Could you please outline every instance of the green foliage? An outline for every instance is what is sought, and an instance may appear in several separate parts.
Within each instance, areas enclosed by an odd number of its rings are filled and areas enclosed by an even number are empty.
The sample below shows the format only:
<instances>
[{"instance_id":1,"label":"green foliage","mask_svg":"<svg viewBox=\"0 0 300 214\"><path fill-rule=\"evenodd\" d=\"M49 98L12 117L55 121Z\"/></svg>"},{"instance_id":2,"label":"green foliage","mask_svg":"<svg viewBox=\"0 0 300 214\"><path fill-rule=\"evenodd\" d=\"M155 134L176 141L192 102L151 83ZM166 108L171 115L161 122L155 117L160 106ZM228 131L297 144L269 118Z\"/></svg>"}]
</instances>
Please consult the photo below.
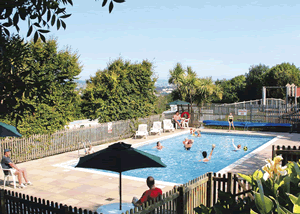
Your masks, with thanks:
<instances>
[{"instance_id":1,"label":"green foliage","mask_svg":"<svg viewBox=\"0 0 300 214\"><path fill-rule=\"evenodd\" d=\"M214 84L211 78L198 78L196 72L192 70L192 68L188 66L185 70L179 62L173 69L168 72L170 73L169 84L173 84L176 88L172 93L173 100L178 99L189 102L192 104L194 103L201 104L213 101L213 97L218 97L218 99L222 99L222 92L219 86Z\"/></svg>"},{"instance_id":2,"label":"green foliage","mask_svg":"<svg viewBox=\"0 0 300 214\"><path fill-rule=\"evenodd\" d=\"M202 205L194 209L197 213L250 213L254 214L258 213L263 214L283 214L300 213L300 162L289 162L286 167L281 167L280 162L282 156L277 156L273 160L267 159L268 163L262 168L265 173L259 170L257 170L251 175L238 174L251 185L254 197L254 201L247 197L243 199L235 200L235 197L230 193L226 193L219 191L218 201L212 208L208 208Z\"/></svg>"},{"instance_id":3,"label":"green foliage","mask_svg":"<svg viewBox=\"0 0 300 214\"><path fill-rule=\"evenodd\" d=\"M246 79L246 85L244 95L244 99L240 99L243 100L248 100L261 99L262 95L262 86L266 85L265 84L265 74L269 69L269 67L265 65L261 64L257 65L254 66L254 65L249 68L249 72L245 75Z\"/></svg>"},{"instance_id":4,"label":"green foliage","mask_svg":"<svg viewBox=\"0 0 300 214\"><path fill-rule=\"evenodd\" d=\"M38 41L39 38L45 42L45 38L44 34L49 32L50 25L57 28L58 31L61 27L62 28L66 29L66 24L64 20L72 15L71 14L67 14L65 5L73 5L73 0L34 0L36 1L28 0L20 0L16 1L10 0L1 0L0 15L0 28L3 29L4 36L10 36L10 28L13 27L19 32L20 30L19 21L28 21L28 28L27 37L34 34L34 42ZM114 6L113 2L120 3L126 2L124 0L111 0L109 6L109 13L111 13ZM107 0L103 0L102 7L106 6ZM1 34L0 39L1 41ZM1 42L0 45L1 48Z\"/></svg>"},{"instance_id":5,"label":"green foliage","mask_svg":"<svg viewBox=\"0 0 300 214\"><path fill-rule=\"evenodd\" d=\"M9 80L1 83L0 97L2 101L0 104L3 110L1 117L4 120L13 125L17 125L20 132L24 135L53 132L63 127L67 122L72 120L76 117L75 113L78 109L80 100L79 96L75 91L76 84L74 81L76 76L80 74L81 68L78 62L78 56L69 50L57 51L57 44L55 40L50 40L43 43L40 40L35 43L33 42L27 44L17 37L13 37L6 46L7 53L1 58L0 63L0 78Z\"/></svg>"},{"instance_id":6,"label":"green foliage","mask_svg":"<svg viewBox=\"0 0 300 214\"><path fill-rule=\"evenodd\" d=\"M155 113L160 114L168 109L168 108L167 104L171 102L172 101L172 97L171 94L167 94L169 95L162 95L158 96L157 100L155 104L156 108L155 106Z\"/></svg>"},{"instance_id":7,"label":"green foliage","mask_svg":"<svg viewBox=\"0 0 300 214\"><path fill-rule=\"evenodd\" d=\"M254 208L255 204L250 202L250 198L246 197L243 198L245 199L240 199L236 201L234 195L228 192L224 192L219 190L218 193L218 200L216 204L213 207L209 208L203 205L203 204L198 207L194 208L194 211L199 214L224 214L222 213L231 214L238 214L236 213L243 214L248 214L252 208Z\"/></svg>"},{"instance_id":8,"label":"green foliage","mask_svg":"<svg viewBox=\"0 0 300 214\"><path fill-rule=\"evenodd\" d=\"M274 66L265 73L265 85L268 86L285 86L289 83L290 84L294 83L298 87L300 83L300 69L295 66L294 64L287 63L283 63L278 65ZM281 98L285 98L286 94L286 89L284 88L282 89L277 89L269 90L267 94L268 97Z\"/></svg>"},{"instance_id":9,"label":"green foliage","mask_svg":"<svg viewBox=\"0 0 300 214\"><path fill-rule=\"evenodd\" d=\"M217 80L215 83L215 84L220 86L223 92L223 94L222 99L215 99L214 102L231 103L240 101L240 100L243 95L245 89L246 83L246 79L244 75L240 75L228 80L225 79L221 80Z\"/></svg>"},{"instance_id":10,"label":"green foliage","mask_svg":"<svg viewBox=\"0 0 300 214\"><path fill-rule=\"evenodd\" d=\"M152 77L153 73L152 68L152 63L144 60L142 63L132 63L129 61L125 61L121 59L117 59L109 64L106 69L97 71L95 76L90 78L87 82L87 86L83 93L82 102L82 111L87 118L91 119L95 119L99 118L99 122L105 122L145 117L155 113L155 104L156 100L154 82L155 84L156 79Z\"/></svg>"}]
</instances>

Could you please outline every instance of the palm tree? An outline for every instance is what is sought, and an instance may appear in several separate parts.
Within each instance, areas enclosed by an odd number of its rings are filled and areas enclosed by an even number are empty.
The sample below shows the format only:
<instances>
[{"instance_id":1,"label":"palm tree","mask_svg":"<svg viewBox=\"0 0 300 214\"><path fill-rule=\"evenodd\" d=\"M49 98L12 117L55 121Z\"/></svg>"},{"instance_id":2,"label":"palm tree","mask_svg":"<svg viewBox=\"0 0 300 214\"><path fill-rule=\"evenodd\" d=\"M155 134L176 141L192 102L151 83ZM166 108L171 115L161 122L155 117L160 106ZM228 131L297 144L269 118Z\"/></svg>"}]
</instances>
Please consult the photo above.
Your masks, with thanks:
<instances>
[{"instance_id":1,"label":"palm tree","mask_svg":"<svg viewBox=\"0 0 300 214\"><path fill-rule=\"evenodd\" d=\"M185 96L183 90L183 84L185 76L185 71L180 63L177 63L174 69L173 70L169 70L170 76L169 80L169 84L173 84L176 88L179 94L181 100L184 100Z\"/></svg>"},{"instance_id":2,"label":"palm tree","mask_svg":"<svg viewBox=\"0 0 300 214\"><path fill-rule=\"evenodd\" d=\"M215 85L210 76L206 78L203 78L199 79L200 85L199 89L198 87L197 97L196 95L197 103L198 104L202 104L211 102L212 98L213 95L219 97L217 98L222 99L222 95L223 93L221 89L220 85Z\"/></svg>"}]
</instances>

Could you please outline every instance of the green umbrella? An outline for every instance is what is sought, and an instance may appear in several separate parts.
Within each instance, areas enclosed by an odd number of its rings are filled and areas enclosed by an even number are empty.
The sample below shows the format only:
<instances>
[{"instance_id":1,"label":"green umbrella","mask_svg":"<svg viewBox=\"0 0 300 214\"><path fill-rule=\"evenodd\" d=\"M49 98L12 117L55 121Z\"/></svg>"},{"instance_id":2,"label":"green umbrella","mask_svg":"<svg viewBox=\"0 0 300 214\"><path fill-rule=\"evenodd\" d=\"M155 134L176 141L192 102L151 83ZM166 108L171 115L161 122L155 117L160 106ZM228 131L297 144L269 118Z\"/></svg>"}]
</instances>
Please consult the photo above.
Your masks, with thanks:
<instances>
[{"instance_id":1,"label":"green umbrella","mask_svg":"<svg viewBox=\"0 0 300 214\"><path fill-rule=\"evenodd\" d=\"M179 100L175 100L175 101L169 103L166 105L186 105L190 104L190 103L183 101Z\"/></svg>"},{"instance_id":2,"label":"green umbrella","mask_svg":"<svg viewBox=\"0 0 300 214\"><path fill-rule=\"evenodd\" d=\"M22 135L18 132L17 128L11 125L9 125L5 123L0 122L0 137L6 137L10 136L15 137L22 137Z\"/></svg>"},{"instance_id":3,"label":"green umbrella","mask_svg":"<svg viewBox=\"0 0 300 214\"><path fill-rule=\"evenodd\" d=\"M99 151L83 157L81 157L78 163L75 167L88 168L108 170L110 171L119 172L119 178L120 186L119 184L120 200L120 210L122 209L121 200L122 202L121 176L122 172L134 169L142 168L155 167L166 167L166 165L162 162L160 157L142 151L131 147L131 145L122 142L118 142L109 146L108 148Z\"/></svg>"}]
</instances>

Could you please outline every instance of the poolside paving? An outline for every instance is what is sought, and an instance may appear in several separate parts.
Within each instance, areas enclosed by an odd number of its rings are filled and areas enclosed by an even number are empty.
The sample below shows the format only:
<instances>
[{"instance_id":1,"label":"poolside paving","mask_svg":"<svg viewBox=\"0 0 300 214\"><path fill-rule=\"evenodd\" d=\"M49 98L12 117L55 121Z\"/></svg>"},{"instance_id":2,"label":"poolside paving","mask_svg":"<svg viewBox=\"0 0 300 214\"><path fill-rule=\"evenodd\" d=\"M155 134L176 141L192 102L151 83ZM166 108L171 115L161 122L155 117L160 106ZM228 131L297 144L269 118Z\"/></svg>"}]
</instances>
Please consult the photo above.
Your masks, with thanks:
<instances>
[{"instance_id":1,"label":"poolside paving","mask_svg":"<svg viewBox=\"0 0 300 214\"><path fill-rule=\"evenodd\" d=\"M66 153L18 164L18 167L26 168L30 179L34 185L21 189L15 189L15 191L47 200L78 207L94 211L101 205L119 202L119 177L117 176L94 173L56 166L59 164L78 159L78 151L74 151ZM272 149L272 145L270 145L260 151L249 159L244 161L229 171L236 173L242 173L249 174L260 168L265 164L264 160L271 157ZM147 188L145 180L131 180L122 176L122 202L131 202L133 196L139 197ZM279 133L263 132L241 131L231 131L231 133L261 134L281 136L277 141L271 144L279 145L284 145L299 146L300 135L296 133ZM149 136L147 140L143 139L126 139L122 141L135 145L144 142L172 135L175 133L164 133L160 136ZM156 186L159 186L165 192L171 190L174 184L162 183L157 182ZM227 130L218 130L206 129L202 132L227 132ZM106 147L110 144L106 144L93 147L96 151ZM188 130L176 130L175 134L179 134ZM9 190L14 190L11 185L5 188ZM80 155L83 155L83 150L80 150ZM3 185L3 180L1 180L0 185Z\"/></svg>"}]
</instances>

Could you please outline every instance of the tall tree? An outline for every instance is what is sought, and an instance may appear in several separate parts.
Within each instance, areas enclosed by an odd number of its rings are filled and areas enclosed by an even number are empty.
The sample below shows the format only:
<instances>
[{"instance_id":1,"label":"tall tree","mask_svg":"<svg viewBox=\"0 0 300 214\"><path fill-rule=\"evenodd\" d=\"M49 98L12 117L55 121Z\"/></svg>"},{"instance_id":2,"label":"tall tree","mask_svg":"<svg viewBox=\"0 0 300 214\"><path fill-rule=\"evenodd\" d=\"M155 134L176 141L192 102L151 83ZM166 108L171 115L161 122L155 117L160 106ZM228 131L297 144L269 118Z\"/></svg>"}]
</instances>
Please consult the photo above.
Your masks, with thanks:
<instances>
[{"instance_id":1,"label":"tall tree","mask_svg":"<svg viewBox=\"0 0 300 214\"><path fill-rule=\"evenodd\" d=\"M0 107L6 111L2 113L1 117L6 119L10 123L17 125L20 130L23 134L27 134L52 132L63 127L68 122L75 118L76 105L74 108L74 104L78 103L79 96L75 91L76 84L74 81L81 71L81 67L78 61L78 54L72 53L69 49L58 51L56 40L50 40L43 43L40 40L35 43L32 42L28 44L16 37L9 42L7 49L9 54L16 52L16 58L13 54L8 56L11 61L7 64L5 60L0 60L0 64L9 65L10 63L17 65L11 68L4 66L0 66L0 70L5 71L0 73L0 78L10 79L14 81L3 81L0 93L1 100ZM12 120L16 118L16 122ZM15 91L11 92L12 88Z\"/></svg>"},{"instance_id":2,"label":"tall tree","mask_svg":"<svg viewBox=\"0 0 300 214\"><path fill-rule=\"evenodd\" d=\"M200 83L200 86L197 92L196 99L198 105L202 105L206 103L211 103L215 98L216 96L218 99L222 99L223 92L221 87L218 85L214 84L214 83L211 77L206 77L208 78L201 78L199 79Z\"/></svg>"},{"instance_id":3,"label":"tall tree","mask_svg":"<svg viewBox=\"0 0 300 214\"><path fill-rule=\"evenodd\" d=\"M274 66L266 72L264 81L266 86L285 86L289 83L290 84L294 83L296 86L300 86L300 69L295 66L294 64L286 63L282 63ZM284 99L286 95L286 90L287 89L283 88L282 89L278 89L268 90L267 92L267 96L270 97L276 98L280 98Z\"/></svg>"},{"instance_id":4,"label":"tall tree","mask_svg":"<svg viewBox=\"0 0 300 214\"><path fill-rule=\"evenodd\" d=\"M212 96L217 96L221 98L222 96L222 92L220 87L214 84L211 78L198 78L196 72L193 71L191 67L188 66L187 69L183 69L182 65L179 63L177 63L174 69L170 70L170 74L169 83L175 85L176 89L172 93L174 99L178 98L185 101L189 102L192 104L194 103L201 104L212 101Z\"/></svg>"},{"instance_id":5,"label":"tall tree","mask_svg":"<svg viewBox=\"0 0 300 214\"><path fill-rule=\"evenodd\" d=\"M220 86L222 88L223 94L221 101L220 99L213 100L216 102L228 103L237 102L244 98L243 97L244 92L246 83L245 81L245 77L244 75L240 75L228 80L225 79L216 81L215 84Z\"/></svg>"},{"instance_id":6,"label":"tall tree","mask_svg":"<svg viewBox=\"0 0 300 214\"><path fill-rule=\"evenodd\" d=\"M264 84L265 76L264 78L265 73L269 70L269 67L265 65L261 64L253 66L254 65L249 68L249 72L245 74L246 79L246 83L244 97L245 99L243 100L250 100L261 99L262 95L262 87L265 83Z\"/></svg>"},{"instance_id":7,"label":"tall tree","mask_svg":"<svg viewBox=\"0 0 300 214\"><path fill-rule=\"evenodd\" d=\"M153 64L145 60L141 63L132 63L129 61L125 61L122 59L117 59L109 64L106 69L97 71L95 76L87 80L87 85L83 95L82 109L85 116L91 119L99 119L99 122L105 122L144 117L152 114L155 110L155 104L156 98L154 85L156 80L153 76Z\"/></svg>"},{"instance_id":8,"label":"tall tree","mask_svg":"<svg viewBox=\"0 0 300 214\"><path fill-rule=\"evenodd\" d=\"M181 66L183 65L179 63L178 62L174 68L175 69L169 70L170 77L168 81L170 83L168 84L173 84L176 88L176 90L171 94L175 97L173 98L183 99L181 100L185 99L184 88L183 81L184 83L185 75L185 69Z\"/></svg>"}]
</instances>

